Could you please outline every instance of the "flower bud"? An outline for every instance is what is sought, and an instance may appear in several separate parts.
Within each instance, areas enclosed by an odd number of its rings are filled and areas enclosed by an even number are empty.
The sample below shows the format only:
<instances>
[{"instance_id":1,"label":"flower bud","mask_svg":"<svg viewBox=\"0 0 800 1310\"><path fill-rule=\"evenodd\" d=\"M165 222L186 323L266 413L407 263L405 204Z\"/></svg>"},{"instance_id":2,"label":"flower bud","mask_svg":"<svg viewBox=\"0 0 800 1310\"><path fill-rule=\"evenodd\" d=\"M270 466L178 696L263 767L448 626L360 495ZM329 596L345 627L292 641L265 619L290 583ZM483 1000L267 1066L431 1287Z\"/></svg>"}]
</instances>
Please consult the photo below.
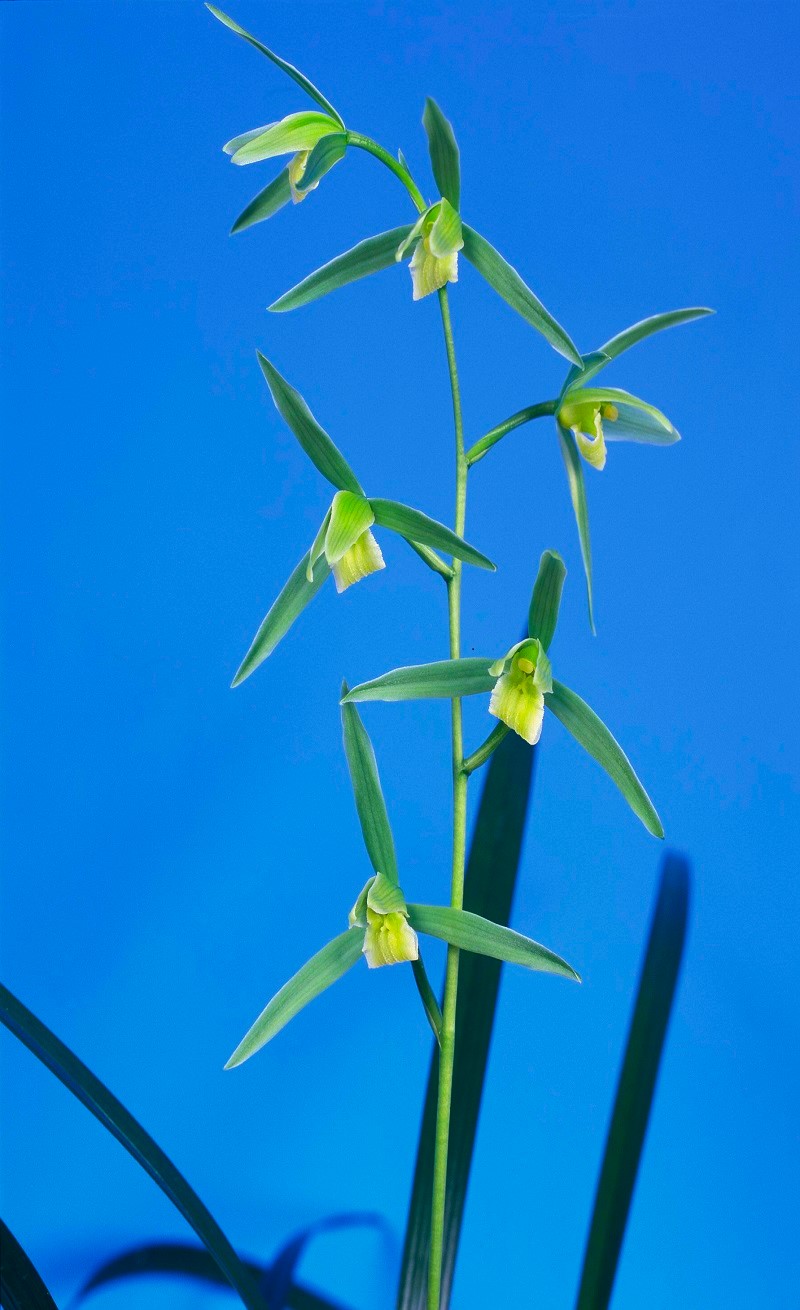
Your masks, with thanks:
<instances>
[{"instance_id":1,"label":"flower bud","mask_svg":"<svg viewBox=\"0 0 800 1310\"><path fill-rule=\"evenodd\" d=\"M528 639L511 649L506 657L491 667L490 672L499 676L491 695L489 711L530 744L535 745L541 734L544 711L544 694L552 689L551 663L537 639Z\"/></svg>"}]
</instances>

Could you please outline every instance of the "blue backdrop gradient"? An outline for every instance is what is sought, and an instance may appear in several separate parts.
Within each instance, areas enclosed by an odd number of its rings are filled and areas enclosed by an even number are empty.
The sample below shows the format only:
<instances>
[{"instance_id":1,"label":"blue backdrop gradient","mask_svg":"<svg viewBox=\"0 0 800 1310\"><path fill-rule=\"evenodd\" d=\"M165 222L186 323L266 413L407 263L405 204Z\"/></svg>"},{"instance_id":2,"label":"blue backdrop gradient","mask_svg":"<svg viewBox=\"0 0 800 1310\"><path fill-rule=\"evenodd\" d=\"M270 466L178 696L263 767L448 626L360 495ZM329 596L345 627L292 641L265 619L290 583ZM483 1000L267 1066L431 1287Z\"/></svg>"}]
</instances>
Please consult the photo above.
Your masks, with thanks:
<instances>
[{"instance_id":1,"label":"blue backdrop gradient","mask_svg":"<svg viewBox=\"0 0 800 1310\"><path fill-rule=\"evenodd\" d=\"M236 1244L266 1257L299 1225L338 1210L375 1208L402 1234L430 1041L407 971L356 969L245 1068L223 1074L222 1062L274 988L336 930L368 874L339 738L338 683L447 654L442 585L398 542L384 538L387 570L338 599L328 586L264 668L234 694L227 687L258 622L314 533L331 494L274 411L253 353L259 346L303 393L373 493L410 501L443 520L452 517L451 422L436 298L412 305L408 271L393 269L289 316L270 317L264 307L314 266L411 213L402 188L367 156L348 158L304 204L232 240L229 224L275 169L233 169L219 149L231 135L305 106L301 92L195 3L70 3L2 5L4 545L5 549L3 978L126 1102L184 1170ZM796 344L797 316L797 7L787 4L591 0L586 3L229 3L237 18L318 81L352 125L403 151L431 190L420 112L432 93L454 123L462 152L464 215L505 253L586 351L649 312L710 303L718 315L639 346L607 378L666 408L685 439L672 450L613 445L602 477L587 469L595 555L598 637L589 636L577 542L553 428L541 422L509 436L472 475L468 537L499 561L497 576L469 571L465 589L465 652L502 652L518 631L541 549L560 548L569 567L555 672L587 697L624 743L660 808L670 843L692 855L696 876L688 950L618 1279L614 1310L795 1305L798 1285L798 698ZM457 1306L571 1305L661 853L600 771L551 719L544 735L514 923L573 961L585 985L506 970L455 1290ZM3 1213L61 1298L98 1262L128 1242L188 1235L178 1216L122 1150L12 1038L2 1035ZM409 897L446 897L450 825L447 706L367 706ZM466 267L451 297L469 439L560 385L564 363ZM391 1306L398 1250L367 1234L322 1238L303 1267L306 1278L364 1310ZM215 1295L143 1286L101 1294L108 1305L208 1305ZM482 739L486 705L468 705L468 743Z\"/></svg>"}]
</instances>

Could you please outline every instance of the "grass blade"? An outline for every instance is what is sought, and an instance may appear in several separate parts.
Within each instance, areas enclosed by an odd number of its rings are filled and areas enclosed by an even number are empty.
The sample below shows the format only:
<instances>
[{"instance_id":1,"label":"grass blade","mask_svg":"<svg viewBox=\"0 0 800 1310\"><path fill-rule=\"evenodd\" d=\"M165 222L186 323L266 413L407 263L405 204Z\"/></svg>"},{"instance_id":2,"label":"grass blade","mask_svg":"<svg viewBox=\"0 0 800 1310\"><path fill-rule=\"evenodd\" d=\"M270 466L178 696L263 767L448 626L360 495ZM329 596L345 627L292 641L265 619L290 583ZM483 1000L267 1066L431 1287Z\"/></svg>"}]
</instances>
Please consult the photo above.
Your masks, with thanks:
<instances>
[{"instance_id":1,"label":"grass blade","mask_svg":"<svg viewBox=\"0 0 800 1310\"><path fill-rule=\"evenodd\" d=\"M22 1247L4 1223L0 1219L0 1304L7 1310L56 1310L56 1305L38 1271Z\"/></svg>"},{"instance_id":2,"label":"grass blade","mask_svg":"<svg viewBox=\"0 0 800 1310\"><path fill-rule=\"evenodd\" d=\"M682 857L669 853L663 861L659 889L610 1125L589 1233L577 1302L577 1310L606 1310L609 1304L646 1133L685 942L690 888L690 867Z\"/></svg>"},{"instance_id":3,"label":"grass blade","mask_svg":"<svg viewBox=\"0 0 800 1310\"><path fill-rule=\"evenodd\" d=\"M391 671L351 689L343 699L347 702L379 701L392 702L419 699L457 697L476 694L492 690L497 679L488 672L492 661L477 657L469 657L460 659L439 661L424 665L408 666Z\"/></svg>"},{"instance_id":4,"label":"grass blade","mask_svg":"<svg viewBox=\"0 0 800 1310\"><path fill-rule=\"evenodd\" d=\"M163 1151L119 1101L72 1052L11 993L0 983L0 1020L46 1066L125 1148L149 1175L191 1226L243 1303L252 1310L266 1310L265 1303L246 1268L206 1207Z\"/></svg>"},{"instance_id":5,"label":"grass blade","mask_svg":"<svg viewBox=\"0 0 800 1310\"><path fill-rule=\"evenodd\" d=\"M316 560L313 579L310 583L306 574L311 553L307 551L292 573L262 622L231 684L234 688L240 685L272 652L300 614L313 598L330 575L330 567L324 559Z\"/></svg>"},{"instance_id":6,"label":"grass blade","mask_svg":"<svg viewBox=\"0 0 800 1310\"><path fill-rule=\"evenodd\" d=\"M466 953L460 960L456 1043L443 1257L442 1308L449 1303L497 1001L502 964L486 957ZM490 760L472 837L465 884L465 908L503 925L509 922L530 793L534 753L516 734L509 734ZM438 1068L437 1052L435 1047L428 1081L407 1224L397 1302L398 1310L425 1310Z\"/></svg>"},{"instance_id":7,"label":"grass blade","mask_svg":"<svg viewBox=\"0 0 800 1310\"><path fill-rule=\"evenodd\" d=\"M305 452L323 476L337 488L363 496L363 490L354 472L345 458L315 418L301 394L287 381L261 352L257 351L258 362L268 386L275 406Z\"/></svg>"},{"instance_id":8,"label":"grass blade","mask_svg":"<svg viewBox=\"0 0 800 1310\"><path fill-rule=\"evenodd\" d=\"M421 543L438 549L474 566L496 572L496 567L491 560L450 529L422 512L394 501L375 497L370 502L378 524L401 535L410 542Z\"/></svg>"}]
</instances>

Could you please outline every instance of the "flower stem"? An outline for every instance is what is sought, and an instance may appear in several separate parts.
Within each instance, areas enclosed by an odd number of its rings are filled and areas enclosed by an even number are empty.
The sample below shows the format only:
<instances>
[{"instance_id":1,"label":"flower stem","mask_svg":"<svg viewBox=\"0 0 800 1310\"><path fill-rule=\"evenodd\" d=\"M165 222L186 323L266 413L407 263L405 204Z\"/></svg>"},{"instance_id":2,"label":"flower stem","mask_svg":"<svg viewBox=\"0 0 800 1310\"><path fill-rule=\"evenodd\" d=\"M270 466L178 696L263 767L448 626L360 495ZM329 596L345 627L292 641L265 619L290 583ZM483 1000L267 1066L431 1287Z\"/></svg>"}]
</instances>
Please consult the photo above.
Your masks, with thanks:
<instances>
[{"instance_id":1,"label":"flower stem","mask_svg":"<svg viewBox=\"0 0 800 1310\"><path fill-rule=\"evenodd\" d=\"M412 199L419 213L425 212L427 206L425 201L407 169L392 155L383 147L369 137L359 133L348 131L347 136L349 145L363 149L378 159L395 174L405 187Z\"/></svg>"},{"instance_id":2,"label":"flower stem","mask_svg":"<svg viewBox=\"0 0 800 1310\"><path fill-rule=\"evenodd\" d=\"M459 950L448 946L443 1004L435 1141L428 1285L428 1310L440 1310L449 1140L455 1046L455 1035L459 958ZM453 838L450 905L462 909L465 871L467 778L463 768L463 739L461 699L455 697L452 702ZM438 292L447 356L454 416L456 489L455 532L462 537L465 529L468 464L465 456L460 394L447 289ZM448 582L449 645L450 658L460 658L461 598L462 562L453 560L453 576Z\"/></svg>"},{"instance_id":3,"label":"flower stem","mask_svg":"<svg viewBox=\"0 0 800 1310\"><path fill-rule=\"evenodd\" d=\"M519 411L498 425L475 443L466 454L467 465L471 466L476 463L500 440L509 432L522 425L537 418L555 415L558 402L551 400L529 406Z\"/></svg>"}]
</instances>

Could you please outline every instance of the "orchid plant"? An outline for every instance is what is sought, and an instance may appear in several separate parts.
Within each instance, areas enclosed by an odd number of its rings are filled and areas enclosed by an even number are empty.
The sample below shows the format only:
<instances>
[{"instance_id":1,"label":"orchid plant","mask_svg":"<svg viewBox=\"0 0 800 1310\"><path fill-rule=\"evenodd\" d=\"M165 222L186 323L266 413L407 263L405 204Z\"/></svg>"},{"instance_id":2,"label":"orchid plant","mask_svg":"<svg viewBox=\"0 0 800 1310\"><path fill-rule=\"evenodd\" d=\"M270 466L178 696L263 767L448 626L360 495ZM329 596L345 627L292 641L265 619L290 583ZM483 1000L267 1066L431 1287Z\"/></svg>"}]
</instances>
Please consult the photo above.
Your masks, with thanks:
<instances>
[{"instance_id":1,"label":"orchid plant","mask_svg":"<svg viewBox=\"0 0 800 1310\"><path fill-rule=\"evenodd\" d=\"M535 746L549 711L602 767L651 835L664 837L657 812L627 757L607 727L578 694L554 678L550 657L567 569L557 551L544 550L534 584L525 637L499 656L462 657L462 587L465 565L494 570L495 564L465 538L468 473L506 435L535 418L553 417L577 527L587 589L590 625L594 628L591 551L584 465L600 472L606 464L608 441L623 440L668 446L680 436L662 410L619 388L599 385L597 376L629 348L657 332L711 313L703 307L657 314L632 326L586 356L494 246L461 218L460 154L452 127L434 100L427 100L423 120L438 197L427 203L401 151L395 156L368 136L349 129L329 100L302 73L209 3L213 15L287 74L315 106L235 136L223 149L240 166L288 156L289 161L244 210L231 229L238 233L305 199L352 150L366 151L397 177L414 209L413 219L362 241L305 277L270 306L277 313L299 308L358 279L408 260L413 300L438 295L454 420L455 515L452 529L416 508L367 494L350 464L296 390L259 351L258 360L277 410L308 456L335 492L318 532L259 627L232 684L239 685L269 656L332 572L338 592L385 568L376 531L390 530L404 539L424 564L444 580L447 600L449 659L385 672L351 689L343 683L340 700L345 752L371 873L362 889L351 888L342 909L343 931L324 946L273 996L234 1051L226 1067L240 1065L270 1041L299 1011L364 957L370 969L408 963L440 1051L430 1239L427 1254L428 1310L441 1310L443 1241L460 954L465 951L578 980L571 965L542 944L463 908L468 783L511 731ZM449 905L420 904L406 900L374 751L357 706L366 701L403 701L435 697L450 700L453 807L451 891ZM469 261L500 297L569 362L569 370L559 396L533 403L497 425L467 449L447 289L458 282L460 254ZM462 698L487 694L487 712L497 721L481 744L467 753L462 728ZM448 949L441 1009L425 970L420 937L444 940Z\"/></svg>"}]
</instances>

